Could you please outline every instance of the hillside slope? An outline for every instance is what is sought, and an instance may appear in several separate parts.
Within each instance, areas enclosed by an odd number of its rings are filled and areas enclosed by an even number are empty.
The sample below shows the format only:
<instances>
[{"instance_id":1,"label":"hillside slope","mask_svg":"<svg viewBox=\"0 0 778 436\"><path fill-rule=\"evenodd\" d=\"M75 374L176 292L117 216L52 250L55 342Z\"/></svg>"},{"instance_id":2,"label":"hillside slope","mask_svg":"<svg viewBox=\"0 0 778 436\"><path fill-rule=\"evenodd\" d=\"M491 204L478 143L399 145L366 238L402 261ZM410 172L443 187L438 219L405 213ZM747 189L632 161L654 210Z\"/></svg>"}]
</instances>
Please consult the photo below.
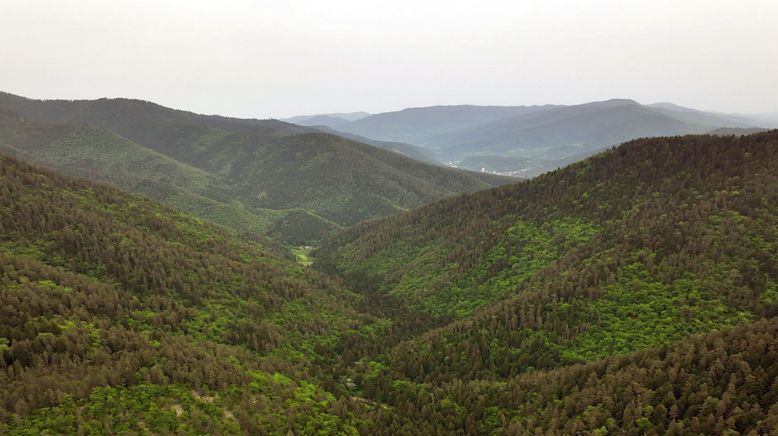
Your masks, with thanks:
<instances>
[{"instance_id":1,"label":"hillside slope","mask_svg":"<svg viewBox=\"0 0 778 436\"><path fill-rule=\"evenodd\" d=\"M296 212L243 207L224 178L178 161L139 145L110 131L79 123L52 124L30 121L13 112L0 109L0 150L3 154L54 169L63 174L76 175L112 184L122 189L141 194L234 229L242 233L268 234L277 222ZM338 226L331 224L325 225L333 229Z\"/></svg>"},{"instance_id":2,"label":"hillside slope","mask_svg":"<svg viewBox=\"0 0 778 436\"><path fill-rule=\"evenodd\" d=\"M233 233L140 197L97 184L55 175L4 157L0 159L0 381L0 434L76 433L76 429L101 432L208 433L310 432L315 431L355 433L354 405L325 391L318 383L335 383L328 375L341 352L332 346L341 336L381 330L378 319L359 313L350 306L359 299L321 274L303 268L254 241L237 238ZM284 416L287 409L306 413L291 422Z\"/></svg>"},{"instance_id":3,"label":"hillside slope","mask_svg":"<svg viewBox=\"0 0 778 436\"><path fill-rule=\"evenodd\" d=\"M86 101L38 101L0 93L0 108L16 112L33 122L53 124L85 123L94 128L106 130L153 152L205 173L226 187L216 197L207 197L229 206L219 217L222 224L243 223L247 218L241 215L258 215L262 221L269 214L273 224L263 224L271 234L280 233L284 240L297 244L313 243L336 228L350 225L362 220L382 217L458 193L475 191L515 181L514 179L456 170L420 163L396 153L307 128L277 121L246 120L202 115L169 109L152 103L122 99ZM84 148L80 153L112 153L117 147L102 147L102 143L81 141ZM170 203L196 213L206 207L199 204L200 199L191 199L192 204ZM35 148L25 151L39 163L58 165L47 158L49 154L36 155ZM121 160L122 156L108 155L99 160L113 162ZM275 217L265 209L297 211L279 213ZM183 184L177 187L197 193L197 188ZM71 165L72 171L77 171L80 165ZM90 176L86 171L77 175Z\"/></svg>"},{"instance_id":4,"label":"hillside slope","mask_svg":"<svg viewBox=\"0 0 778 436\"><path fill-rule=\"evenodd\" d=\"M778 314L778 131L738 137L693 136L636 140L585 161L520 184L444 200L389 219L357 226L322 248L318 261L319 268L344 276L349 286L378 301L385 295L408 310L400 316L429 316L427 328L447 324L398 345L384 363L409 379L420 382L445 382L457 379L498 379L536 368L552 368L661 345L683 337Z\"/></svg>"},{"instance_id":5,"label":"hillside slope","mask_svg":"<svg viewBox=\"0 0 778 436\"><path fill-rule=\"evenodd\" d=\"M315 128L324 132L329 133L359 142L395 152L418 161L440 166L444 164L434 159L432 152L417 146L398 142L390 142L377 140L351 133L345 133L326 126L314 126Z\"/></svg>"},{"instance_id":6,"label":"hillside slope","mask_svg":"<svg viewBox=\"0 0 778 436\"><path fill-rule=\"evenodd\" d=\"M535 371L497 382L474 381L470 382L455 381L440 385L418 384L401 381L386 383L387 391L378 390L377 396L388 399L401 414L394 414L391 409L376 410L370 420L384 424L371 429L371 434L385 435L408 434L528 435L541 434L611 434L630 435L665 434L774 434L778 424L778 320L772 319L694 337L669 345L626 356L618 356L550 371Z\"/></svg>"}]
</instances>

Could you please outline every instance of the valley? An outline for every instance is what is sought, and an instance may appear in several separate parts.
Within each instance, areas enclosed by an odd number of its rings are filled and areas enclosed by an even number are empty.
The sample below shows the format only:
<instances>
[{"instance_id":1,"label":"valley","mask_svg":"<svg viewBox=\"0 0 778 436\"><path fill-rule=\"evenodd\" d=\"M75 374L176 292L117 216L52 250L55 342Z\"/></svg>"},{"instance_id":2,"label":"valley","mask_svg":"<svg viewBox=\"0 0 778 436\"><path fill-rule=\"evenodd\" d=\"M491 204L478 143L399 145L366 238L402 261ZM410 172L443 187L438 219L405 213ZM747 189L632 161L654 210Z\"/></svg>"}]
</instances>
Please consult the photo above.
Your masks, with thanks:
<instances>
[{"instance_id":1,"label":"valley","mask_svg":"<svg viewBox=\"0 0 778 436\"><path fill-rule=\"evenodd\" d=\"M778 85L778 4L775 0L709 1L356 1L29 0L0 2L0 393L0 436L661 436L778 436Z\"/></svg>"},{"instance_id":2,"label":"valley","mask_svg":"<svg viewBox=\"0 0 778 436\"><path fill-rule=\"evenodd\" d=\"M539 427L555 432L716 432L732 429L767 432L778 422L775 398L778 298L778 133L773 131L737 136L696 135L637 139L534 179L459 195L381 219L365 221L326 238L318 248L303 244L291 250L271 237L243 233L104 184L53 173L8 157L0 159L0 274L3 292L0 432L8 434L98 432L301 434L526 434ZM109 156L113 146L168 167L167 174L181 174L175 185L191 189L221 182L194 168L150 152L106 131L79 124L44 124L5 114L5 149L21 154L67 150L48 146L47 138L99 137ZM70 160L41 153L35 159ZM134 165L131 157L117 164Z\"/></svg>"}]
</instances>

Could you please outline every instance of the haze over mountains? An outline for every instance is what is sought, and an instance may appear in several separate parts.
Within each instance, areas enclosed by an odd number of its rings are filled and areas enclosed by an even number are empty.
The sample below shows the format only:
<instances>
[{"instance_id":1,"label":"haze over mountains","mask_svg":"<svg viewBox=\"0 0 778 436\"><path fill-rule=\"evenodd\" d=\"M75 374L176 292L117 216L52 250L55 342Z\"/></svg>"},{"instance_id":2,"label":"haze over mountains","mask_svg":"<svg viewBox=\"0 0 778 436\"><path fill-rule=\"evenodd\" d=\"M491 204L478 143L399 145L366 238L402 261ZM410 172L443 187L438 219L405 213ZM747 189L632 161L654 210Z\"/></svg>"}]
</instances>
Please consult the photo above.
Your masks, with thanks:
<instances>
[{"instance_id":1,"label":"haze over mountains","mask_svg":"<svg viewBox=\"0 0 778 436\"><path fill-rule=\"evenodd\" d=\"M666 103L643 105L629 99L616 99L570 106L554 105L530 106L438 106L375 114L350 121L343 120L327 125L332 129L376 140L401 142L427 149L432 158L461 168L527 176L533 176L583 158L608 147L632 139L649 136L669 136L706 133L719 128L750 128L776 126L770 119L701 111Z\"/></svg>"},{"instance_id":2,"label":"haze over mountains","mask_svg":"<svg viewBox=\"0 0 778 436\"><path fill-rule=\"evenodd\" d=\"M40 101L0 92L0 147L14 156L81 176L112 183L120 187L144 194L238 230L277 236L289 243L308 246L334 231L363 220L383 217L451 195L479 190L516 181L508 178L429 165L406 157L401 154L310 128L273 120L253 120L201 115L167 108L150 102L125 99L110 99L71 101L58 100Z\"/></svg>"},{"instance_id":3,"label":"haze over mountains","mask_svg":"<svg viewBox=\"0 0 778 436\"><path fill-rule=\"evenodd\" d=\"M353 112L351 113L332 113L316 115L305 115L288 118L282 120L290 123L307 126L326 126L331 127L360 119L370 115L368 112Z\"/></svg>"}]
</instances>

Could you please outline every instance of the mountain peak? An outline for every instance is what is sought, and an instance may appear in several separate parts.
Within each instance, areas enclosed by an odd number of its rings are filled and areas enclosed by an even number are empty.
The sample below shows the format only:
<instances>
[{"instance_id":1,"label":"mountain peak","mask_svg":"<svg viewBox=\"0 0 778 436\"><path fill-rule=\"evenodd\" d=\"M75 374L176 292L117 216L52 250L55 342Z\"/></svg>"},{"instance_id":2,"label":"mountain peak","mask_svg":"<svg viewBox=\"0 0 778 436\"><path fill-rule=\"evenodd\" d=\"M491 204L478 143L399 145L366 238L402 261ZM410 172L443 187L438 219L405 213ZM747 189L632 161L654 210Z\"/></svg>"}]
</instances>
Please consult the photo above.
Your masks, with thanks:
<instances>
[{"instance_id":1,"label":"mountain peak","mask_svg":"<svg viewBox=\"0 0 778 436\"><path fill-rule=\"evenodd\" d=\"M590 106L609 107L626 106L624 105L637 106L641 106L641 104L633 99L623 98L617 98L601 101L593 102L586 104Z\"/></svg>"}]
</instances>

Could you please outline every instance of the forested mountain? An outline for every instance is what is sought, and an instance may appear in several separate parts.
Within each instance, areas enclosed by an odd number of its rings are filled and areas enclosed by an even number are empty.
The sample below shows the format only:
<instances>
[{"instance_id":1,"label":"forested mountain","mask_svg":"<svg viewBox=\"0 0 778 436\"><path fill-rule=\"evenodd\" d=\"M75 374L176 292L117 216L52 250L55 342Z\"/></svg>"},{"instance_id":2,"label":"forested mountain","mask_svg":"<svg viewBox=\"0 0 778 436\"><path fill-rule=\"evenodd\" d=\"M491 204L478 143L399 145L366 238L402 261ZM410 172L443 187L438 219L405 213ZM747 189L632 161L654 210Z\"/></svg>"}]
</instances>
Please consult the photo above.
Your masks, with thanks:
<instances>
[{"instance_id":1,"label":"forested mountain","mask_svg":"<svg viewBox=\"0 0 778 436\"><path fill-rule=\"evenodd\" d=\"M339 125L348 123L348 120L336 116L326 115L315 115L317 116L304 117L306 116L292 118L284 121L303 126L320 126L335 127Z\"/></svg>"},{"instance_id":2,"label":"forested mountain","mask_svg":"<svg viewBox=\"0 0 778 436\"><path fill-rule=\"evenodd\" d=\"M2 138L5 147L18 157L90 178L111 182L239 230L274 235L292 244L311 244L332 231L365 219L380 218L451 195L479 190L514 181L508 178L456 170L420 163L402 155L309 128L272 120L250 120L201 115L170 109L148 102L123 99L105 99L90 101L32 100L0 93L0 108L4 108Z\"/></svg>"},{"instance_id":3,"label":"forested mountain","mask_svg":"<svg viewBox=\"0 0 778 436\"><path fill-rule=\"evenodd\" d=\"M762 126L766 123L743 116L701 111L668 103L642 105L629 99L615 99L570 106L557 105L501 107L479 106L438 106L375 114L352 122L329 126L334 129L384 141L398 141L426 148L438 161L454 163L460 168L478 171L484 170L531 177L581 159L606 148L638 137L699 134L720 128L748 128ZM490 161L501 161L500 165L483 164Z\"/></svg>"},{"instance_id":4,"label":"forested mountain","mask_svg":"<svg viewBox=\"0 0 778 436\"><path fill-rule=\"evenodd\" d=\"M245 233L268 234L274 230L274 222L284 219L294 212L255 208L250 209L237 201L228 181L223 177L178 161L135 143L108 130L77 122L56 124L32 121L12 112L0 109L0 152L26 161L48 166L64 174L77 175L110 183L125 190L142 194ZM309 215L310 222L325 224L321 231L333 230L337 226L302 211L295 211L300 215ZM298 234L303 235L306 229L299 229Z\"/></svg>"},{"instance_id":5,"label":"forested mountain","mask_svg":"<svg viewBox=\"0 0 778 436\"><path fill-rule=\"evenodd\" d=\"M239 239L231 232L139 197L110 188L37 170L7 157L0 159L0 381L0 434L22 434L94 432L215 433L313 432L318 431L354 433L353 401L341 396L338 400L315 381L324 381L330 391L337 391L327 368L338 360L339 350L334 346L343 335L355 336L382 328L378 320L350 307L358 299L330 279L267 250L259 241Z\"/></svg>"},{"instance_id":6,"label":"forested mountain","mask_svg":"<svg viewBox=\"0 0 778 436\"><path fill-rule=\"evenodd\" d=\"M377 395L395 405L394 409L383 409L373 413L371 420L386 424L370 430L378 435L414 434L496 434L500 435L571 434L675 435L698 434L775 434L778 422L778 321L771 319L707 334L636 354L610 357L583 365L574 365L550 371L531 371L499 381L454 381L437 385L400 382L385 383L389 393ZM393 410L403 411L398 415L392 415Z\"/></svg>"},{"instance_id":7,"label":"forested mountain","mask_svg":"<svg viewBox=\"0 0 778 436\"><path fill-rule=\"evenodd\" d=\"M403 307L405 315L428 319L428 332L402 341L376 362L393 377L434 386L473 380L496 383L529 371L557 368L661 346L686 337L778 315L778 130L749 136L692 136L636 140L576 164L522 183L445 200L398 216L354 227L320 250L319 267L344 277L348 286L377 301L386 298Z\"/></svg>"},{"instance_id":8,"label":"forested mountain","mask_svg":"<svg viewBox=\"0 0 778 436\"><path fill-rule=\"evenodd\" d=\"M606 244L609 250L620 244L636 241L622 233L644 231L646 241L656 240L664 234L653 231L661 225L673 226L672 213L690 227L686 232L704 231L696 228L721 211L710 208L708 203L725 189L735 192L729 202L746 202L753 197L766 206L753 212L770 216L775 212L769 205L776 194L771 189L776 178L775 131L742 137L689 136L676 138L653 138L634 141L585 161L530 181L441 201L393 218L359 225L342 234L321 250L321 263L351 278L356 289L366 285L428 305L437 298L451 298L461 306L467 301L477 303L479 295L473 287L504 273L504 281L481 287L482 292L511 294L520 279L526 279L534 271L517 271L516 268L533 267L539 270L558 257L593 248L592 244ZM464 286L464 299L451 296L460 280ZM442 305L449 314L456 312L451 304ZM635 220L647 220L644 227L632 225ZM694 222L684 217L689 214L699 216ZM769 221L764 221L765 231L770 230ZM729 203L717 209L734 208ZM429 307L430 314L442 309ZM670 190L673 194L662 194L662 189ZM483 301L494 301L492 294ZM638 250L646 246L629 247Z\"/></svg>"},{"instance_id":9,"label":"forested mountain","mask_svg":"<svg viewBox=\"0 0 778 436\"><path fill-rule=\"evenodd\" d=\"M0 434L78 433L411 434L665 434L768 433L778 425L778 178L778 131L742 136L690 136L636 140L533 180L447 199L382 220L363 222L333 238L317 253L315 268L304 268L262 239L251 239L132 194L40 170L6 157L0 160L0 400Z\"/></svg>"}]
</instances>

